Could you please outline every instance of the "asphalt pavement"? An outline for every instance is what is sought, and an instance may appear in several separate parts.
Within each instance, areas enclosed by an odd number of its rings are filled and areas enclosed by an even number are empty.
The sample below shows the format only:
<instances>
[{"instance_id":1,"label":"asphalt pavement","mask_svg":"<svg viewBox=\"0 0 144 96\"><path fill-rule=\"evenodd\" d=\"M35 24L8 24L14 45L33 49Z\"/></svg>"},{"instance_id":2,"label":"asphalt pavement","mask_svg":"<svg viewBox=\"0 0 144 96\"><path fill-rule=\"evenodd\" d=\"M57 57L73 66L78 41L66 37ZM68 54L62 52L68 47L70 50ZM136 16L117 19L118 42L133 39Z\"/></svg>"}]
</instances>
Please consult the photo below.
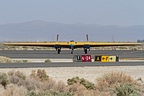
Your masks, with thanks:
<instances>
[{"instance_id":1,"label":"asphalt pavement","mask_svg":"<svg viewBox=\"0 0 144 96\"><path fill-rule=\"evenodd\" d=\"M93 62L63 62L59 62L55 63L0 63L0 68L27 68L44 67L77 67L94 66L143 66L144 64L144 62L119 62L111 63ZM45 58L62 59L72 59L74 55L81 55L85 53L81 50L76 50L75 49L74 54L70 54L70 51L68 50L62 50L61 54L56 54L58 53L54 50L44 50L46 51L40 50L23 50L19 51L13 50L0 50L0 56L5 56L11 58L31 58L40 59ZM119 55L120 58L144 58L144 51L142 50L90 50L92 51L88 51L88 54L93 56L98 55Z\"/></svg>"},{"instance_id":2,"label":"asphalt pavement","mask_svg":"<svg viewBox=\"0 0 144 96\"><path fill-rule=\"evenodd\" d=\"M18 50L20 51L12 50L0 50L0 56L5 56L11 58L50 58L65 59L69 59L73 58L74 55L80 55L84 54L83 50L76 50L75 49L74 54L70 54L70 50L62 50L61 54L56 54L58 53L54 50ZM120 58L144 58L144 50L90 50L92 51L88 51L88 54L93 56L98 55L119 55Z\"/></svg>"},{"instance_id":3,"label":"asphalt pavement","mask_svg":"<svg viewBox=\"0 0 144 96\"><path fill-rule=\"evenodd\" d=\"M45 68L50 67L88 67L92 66L90 67L94 66L96 67L97 66L144 66L144 62L122 62L108 63L94 62L66 62L68 63L64 62L66 63L0 63L0 68L43 68L47 67Z\"/></svg>"}]
</instances>

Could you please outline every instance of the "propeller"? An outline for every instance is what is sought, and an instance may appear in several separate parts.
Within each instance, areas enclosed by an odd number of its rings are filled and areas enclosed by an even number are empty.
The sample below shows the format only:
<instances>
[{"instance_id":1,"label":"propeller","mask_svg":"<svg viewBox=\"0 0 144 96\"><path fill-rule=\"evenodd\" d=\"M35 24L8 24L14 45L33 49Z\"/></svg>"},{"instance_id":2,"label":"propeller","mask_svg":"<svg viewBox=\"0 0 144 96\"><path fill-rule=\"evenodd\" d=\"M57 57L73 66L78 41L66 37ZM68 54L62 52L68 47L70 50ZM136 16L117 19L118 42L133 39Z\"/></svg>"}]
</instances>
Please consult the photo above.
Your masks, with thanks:
<instances>
[{"instance_id":1,"label":"propeller","mask_svg":"<svg viewBox=\"0 0 144 96\"><path fill-rule=\"evenodd\" d=\"M59 37L58 33L57 36L57 40L58 42Z\"/></svg>"},{"instance_id":2,"label":"propeller","mask_svg":"<svg viewBox=\"0 0 144 96\"><path fill-rule=\"evenodd\" d=\"M89 41L88 34L86 34L87 43Z\"/></svg>"}]
</instances>

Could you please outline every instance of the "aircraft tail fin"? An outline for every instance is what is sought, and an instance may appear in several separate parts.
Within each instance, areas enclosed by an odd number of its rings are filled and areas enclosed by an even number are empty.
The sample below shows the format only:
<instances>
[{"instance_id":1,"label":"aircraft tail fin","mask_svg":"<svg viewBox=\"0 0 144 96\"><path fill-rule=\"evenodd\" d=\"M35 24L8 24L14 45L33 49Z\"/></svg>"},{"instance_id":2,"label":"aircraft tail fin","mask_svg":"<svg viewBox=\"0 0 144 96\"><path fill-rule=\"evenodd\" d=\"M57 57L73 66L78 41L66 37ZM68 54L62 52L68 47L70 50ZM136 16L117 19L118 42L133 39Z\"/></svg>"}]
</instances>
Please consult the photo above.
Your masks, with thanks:
<instances>
[{"instance_id":1,"label":"aircraft tail fin","mask_svg":"<svg viewBox=\"0 0 144 96\"><path fill-rule=\"evenodd\" d=\"M58 42L59 37L58 33L57 36L57 40Z\"/></svg>"},{"instance_id":2,"label":"aircraft tail fin","mask_svg":"<svg viewBox=\"0 0 144 96\"><path fill-rule=\"evenodd\" d=\"M89 41L88 34L86 34L87 43Z\"/></svg>"}]
</instances>

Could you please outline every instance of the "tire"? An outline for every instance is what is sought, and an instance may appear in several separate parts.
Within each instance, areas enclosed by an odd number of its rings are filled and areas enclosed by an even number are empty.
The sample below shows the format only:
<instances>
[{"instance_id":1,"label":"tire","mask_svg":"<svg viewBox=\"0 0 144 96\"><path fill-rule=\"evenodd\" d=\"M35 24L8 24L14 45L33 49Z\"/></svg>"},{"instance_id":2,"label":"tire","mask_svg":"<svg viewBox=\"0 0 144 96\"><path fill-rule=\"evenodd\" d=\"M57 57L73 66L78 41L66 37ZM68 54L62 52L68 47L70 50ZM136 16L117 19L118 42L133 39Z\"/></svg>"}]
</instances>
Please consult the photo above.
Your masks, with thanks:
<instances>
[{"instance_id":1,"label":"tire","mask_svg":"<svg viewBox=\"0 0 144 96\"><path fill-rule=\"evenodd\" d=\"M85 54L87 54L87 49L84 49Z\"/></svg>"},{"instance_id":2,"label":"tire","mask_svg":"<svg viewBox=\"0 0 144 96\"><path fill-rule=\"evenodd\" d=\"M73 54L73 51L71 51L71 54Z\"/></svg>"},{"instance_id":3,"label":"tire","mask_svg":"<svg viewBox=\"0 0 144 96\"><path fill-rule=\"evenodd\" d=\"M58 54L60 54L61 50L62 49L57 49Z\"/></svg>"}]
</instances>

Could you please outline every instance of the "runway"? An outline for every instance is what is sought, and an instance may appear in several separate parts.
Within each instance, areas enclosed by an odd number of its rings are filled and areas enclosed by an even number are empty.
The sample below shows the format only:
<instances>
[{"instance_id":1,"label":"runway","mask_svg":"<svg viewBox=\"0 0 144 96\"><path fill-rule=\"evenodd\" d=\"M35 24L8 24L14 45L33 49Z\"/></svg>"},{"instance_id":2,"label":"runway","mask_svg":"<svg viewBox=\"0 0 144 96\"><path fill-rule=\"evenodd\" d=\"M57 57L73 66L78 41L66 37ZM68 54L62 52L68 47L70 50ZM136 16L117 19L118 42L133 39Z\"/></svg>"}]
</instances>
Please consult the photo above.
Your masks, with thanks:
<instances>
[{"instance_id":1,"label":"runway","mask_svg":"<svg viewBox=\"0 0 144 96\"><path fill-rule=\"evenodd\" d=\"M0 68L39 68L54 67L90 67L95 66L93 67L100 66L106 66L104 67L109 66L144 66L144 62L123 62L109 63L104 63L96 62L98 63L90 62L84 62L86 63L82 62L73 62L69 63L69 62L67 63L0 63Z\"/></svg>"},{"instance_id":2,"label":"runway","mask_svg":"<svg viewBox=\"0 0 144 96\"><path fill-rule=\"evenodd\" d=\"M5 56L11 58L50 58L65 59L72 59L73 57L73 55L80 55L84 54L83 50L76 50L75 49L74 54L70 54L70 50L62 50L61 54L56 54L58 53L54 50L48 50L42 51L44 50L26 50L28 51L24 50L19 51L13 50L0 50L0 56ZM88 55L89 54L93 56L98 55L119 55L120 58L144 58L144 50L137 50L139 51L135 50L137 51L133 50L90 50L92 51L88 51Z\"/></svg>"},{"instance_id":3,"label":"runway","mask_svg":"<svg viewBox=\"0 0 144 96\"><path fill-rule=\"evenodd\" d=\"M92 62L63 62L64 63L60 62L56 63L8 63L0 63L0 68L29 68L46 67L78 67L95 66L144 66L144 62L120 62L110 63ZM51 50L44 51L40 50L34 50L36 51L31 50L27 51L25 50L21 51L7 50L0 50L0 56L5 56L11 58L32 58L39 59L46 58L63 59L72 59L73 57L73 55L81 55L85 52L79 50L75 50L74 53L75 54L70 54L70 51L68 50L62 50L62 52L61 54L57 54L57 52L53 50L49 51ZM96 55L119 55L120 58L144 58L144 51L126 50L118 50L120 51L112 50L92 50L87 53L93 56L91 57L94 57Z\"/></svg>"}]
</instances>

